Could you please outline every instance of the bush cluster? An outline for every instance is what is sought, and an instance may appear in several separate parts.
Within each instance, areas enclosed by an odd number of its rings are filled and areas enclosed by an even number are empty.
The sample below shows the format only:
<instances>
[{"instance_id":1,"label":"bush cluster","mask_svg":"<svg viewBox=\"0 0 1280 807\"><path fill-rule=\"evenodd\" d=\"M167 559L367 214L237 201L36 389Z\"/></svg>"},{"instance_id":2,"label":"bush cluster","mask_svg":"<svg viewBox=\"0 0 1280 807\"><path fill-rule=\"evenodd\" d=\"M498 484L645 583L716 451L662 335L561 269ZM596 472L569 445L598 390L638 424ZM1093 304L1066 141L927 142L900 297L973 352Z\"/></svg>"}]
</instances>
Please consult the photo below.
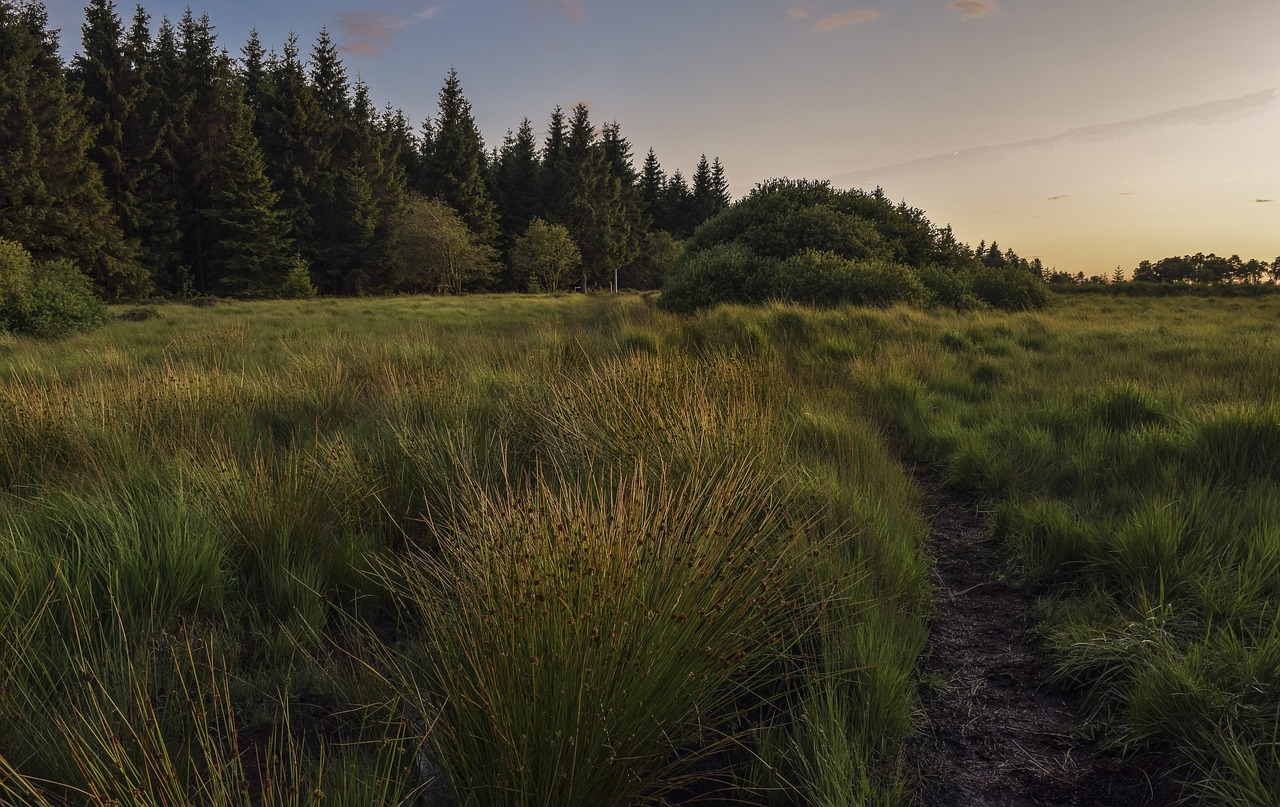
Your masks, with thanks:
<instances>
[{"instance_id":1,"label":"bush cluster","mask_svg":"<svg viewBox=\"0 0 1280 807\"><path fill-rule=\"evenodd\" d=\"M983 305L1004 310L1042 309L1049 294L1041 279L1017 267L994 268L977 263L969 267L953 269L932 265L918 269L888 259L852 260L828 251L808 250L784 260L761 256L741 243L720 244L687 256L669 272L660 302L672 311L690 312L723 303L795 302L821 307L847 304L886 307L899 303L918 306L942 306L965 311Z\"/></svg>"},{"instance_id":2,"label":"bush cluster","mask_svg":"<svg viewBox=\"0 0 1280 807\"><path fill-rule=\"evenodd\" d=\"M42 338L54 338L95 328L105 323L108 318L105 304L95 296L90 279L71 261L64 259L34 262L31 256L20 244L0 238L0 331L26 334Z\"/></svg>"},{"instance_id":3,"label":"bush cluster","mask_svg":"<svg viewBox=\"0 0 1280 807\"><path fill-rule=\"evenodd\" d=\"M921 211L889 203L883 194L835 190L825 183L779 180L763 185L700 227L689 243L683 258L668 272L661 301L667 309L688 312L722 303L798 302L818 306L849 304L886 307L898 303L923 306L938 305L964 310L983 304L1005 310L1037 309L1046 305L1048 295L1041 278L1021 264L983 262L968 248L956 242L949 229L936 229Z\"/></svg>"}]
</instances>

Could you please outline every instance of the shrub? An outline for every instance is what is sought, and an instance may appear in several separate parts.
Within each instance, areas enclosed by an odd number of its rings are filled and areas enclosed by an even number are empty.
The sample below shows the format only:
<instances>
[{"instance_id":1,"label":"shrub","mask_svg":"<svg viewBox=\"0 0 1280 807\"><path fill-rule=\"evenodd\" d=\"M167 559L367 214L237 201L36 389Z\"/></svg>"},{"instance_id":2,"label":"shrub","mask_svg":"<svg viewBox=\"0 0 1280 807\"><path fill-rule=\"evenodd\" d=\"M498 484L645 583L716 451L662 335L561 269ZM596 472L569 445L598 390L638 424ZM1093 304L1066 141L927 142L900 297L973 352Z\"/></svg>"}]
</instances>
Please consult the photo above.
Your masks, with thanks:
<instances>
[{"instance_id":1,"label":"shrub","mask_svg":"<svg viewBox=\"0 0 1280 807\"><path fill-rule=\"evenodd\" d=\"M843 277L837 277L837 284L844 301L858 304L885 307L898 303L921 305L928 299L928 292L911 267L888 261L877 260L851 264Z\"/></svg>"},{"instance_id":2,"label":"shrub","mask_svg":"<svg viewBox=\"0 0 1280 807\"><path fill-rule=\"evenodd\" d=\"M737 244L723 244L683 257L668 273L660 303L663 307L673 311L690 312L722 303L760 303L772 298L776 286L779 267L777 261L759 256L744 246Z\"/></svg>"},{"instance_id":3,"label":"shrub","mask_svg":"<svg viewBox=\"0 0 1280 807\"><path fill-rule=\"evenodd\" d=\"M928 303L964 311L976 308L980 304L973 292L972 276L936 265L928 265L916 270L917 276L929 294Z\"/></svg>"},{"instance_id":4,"label":"shrub","mask_svg":"<svg viewBox=\"0 0 1280 807\"><path fill-rule=\"evenodd\" d=\"M974 295L982 302L1002 310L1024 310L1041 309L1047 304L1049 292L1045 283L1039 278L1020 268L1014 267L996 267L978 266L973 270L972 283Z\"/></svg>"},{"instance_id":5,"label":"shrub","mask_svg":"<svg viewBox=\"0 0 1280 807\"><path fill-rule=\"evenodd\" d=\"M32 277L31 256L20 244L0 238L0 329L16 330L20 325L20 321L25 318L25 310L29 306Z\"/></svg>"},{"instance_id":6,"label":"shrub","mask_svg":"<svg viewBox=\"0 0 1280 807\"><path fill-rule=\"evenodd\" d=\"M158 310L153 306L148 306L144 305L131 307L120 314L118 318L123 321L138 322L161 318L162 316Z\"/></svg>"},{"instance_id":7,"label":"shrub","mask_svg":"<svg viewBox=\"0 0 1280 807\"><path fill-rule=\"evenodd\" d=\"M42 338L53 338L90 330L106 323L109 317L105 304L94 294L91 280L70 260L59 259L36 264L33 269L30 292L20 314L13 323L16 331Z\"/></svg>"}]
</instances>

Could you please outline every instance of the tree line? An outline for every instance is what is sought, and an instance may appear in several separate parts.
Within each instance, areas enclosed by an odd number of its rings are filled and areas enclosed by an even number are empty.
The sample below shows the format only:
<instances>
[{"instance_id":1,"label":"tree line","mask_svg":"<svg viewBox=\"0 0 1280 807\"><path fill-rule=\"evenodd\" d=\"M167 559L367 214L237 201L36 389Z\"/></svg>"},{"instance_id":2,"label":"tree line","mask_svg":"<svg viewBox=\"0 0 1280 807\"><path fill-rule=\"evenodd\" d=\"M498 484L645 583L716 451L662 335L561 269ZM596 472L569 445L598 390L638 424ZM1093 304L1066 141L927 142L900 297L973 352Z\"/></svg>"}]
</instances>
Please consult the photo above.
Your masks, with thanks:
<instances>
[{"instance_id":1,"label":"tree line","mask_svg":"<svg viewBox=\"0 0 1280 807\"><path fill-rule=\"evenodd\" d=\"M375 109L367 84L350 80L335 44L324 29L304 56L296 36L268 51L254 31L235 59L220 45L210 18L187 11L179 21L153 20L140 5L126 24L111 0L91 0L86 9L80 50L65 64L42 2L0 0L0 236L22 246L36 260L73 259L107 300L203 294L262 296L417 291L519 290L568 286L656 287L687 236L730 203L724 167L703 156L690 180L680 171L665 172L651 148L637 170L631 145L615 121L596 127L585 104L551 112L546 138L539 143L527 118L494 149L485 146L455 70L440 90L436 114L416 127L399 108Z\"/></svg>"}]
</instances>

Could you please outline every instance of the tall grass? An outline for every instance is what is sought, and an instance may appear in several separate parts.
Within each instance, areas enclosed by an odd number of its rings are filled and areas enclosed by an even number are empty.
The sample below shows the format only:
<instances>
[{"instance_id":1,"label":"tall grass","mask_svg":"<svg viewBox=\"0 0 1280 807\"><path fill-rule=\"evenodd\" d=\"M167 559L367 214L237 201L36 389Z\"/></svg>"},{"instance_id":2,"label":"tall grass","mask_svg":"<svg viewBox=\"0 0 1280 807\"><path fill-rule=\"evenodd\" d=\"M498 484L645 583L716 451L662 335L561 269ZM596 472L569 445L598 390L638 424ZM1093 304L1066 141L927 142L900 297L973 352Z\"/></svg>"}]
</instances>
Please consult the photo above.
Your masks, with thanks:
<instances>
[{"instance_id":1,"label":"tall grass","mask_svg":"<svg viewBox=\"0 0 1280 807\"><path fill-rule=\"evenodd\" d=\"M1275 338L1280 307L1272 298L1248 302L1120 299L1062 299L1052 313L1001 317L984 314L903 317L887 331L862 396L907 455L942 471L950 483L987 499L995 513L991 526L1030 588L1048 598L1039 631L1063 678L1088 692L1097 717L1113 728L1116 741L1171 750L1183 760L1208 804L1274 805L1279 771L1274 746L1280 701L1275 685L1279 610L1280 486L1280 345Z\"/></svg>"},{"instance_id":2,"label":"tall grass","mask_svg":"<svg viewBox=\"0 0 1280 807\"><path fill-rule=\"evenodd\" d=\"M907 478L848 392L849 370L873 343L861 318L815 327L799 309L713 311L692 320L654 311L643 298L490 298L165 305L159 318L118 320L91 335L60 342L13 342L0 359L1 660L0 749L6 798L17 803L308 803L399 804L431 792L467 804L543 804L808 798L820 790L854 803L889 803L905 786L900 756L912 715L911 671L923 642L927 573L919 549L924 528ZM803 740L810 724L796 716L818 693L825 698L830 746ZM838 746L859 774L813 776ZM757 763L773 747L788 748L776 772Z\"/></svg>"}]
</instances>

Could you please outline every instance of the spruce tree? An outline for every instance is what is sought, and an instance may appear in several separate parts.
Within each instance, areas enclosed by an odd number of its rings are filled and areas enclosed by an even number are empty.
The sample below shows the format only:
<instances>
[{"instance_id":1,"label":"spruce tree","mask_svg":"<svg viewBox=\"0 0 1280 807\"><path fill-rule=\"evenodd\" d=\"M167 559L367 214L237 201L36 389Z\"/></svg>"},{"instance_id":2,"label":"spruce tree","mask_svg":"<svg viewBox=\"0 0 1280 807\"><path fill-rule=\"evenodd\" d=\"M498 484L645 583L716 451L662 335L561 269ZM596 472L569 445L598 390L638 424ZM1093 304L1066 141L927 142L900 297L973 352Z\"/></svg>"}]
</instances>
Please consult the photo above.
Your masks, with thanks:
<instances>
[{"instance_id":1,"label":"spruce tree","mask_svg":"<svg viewBox=\"0 0 1280 807\"><path fill-rule=\"evenodd\" d=\"M431 193L452 207L483 243L493 245L497 242L498 228L495 208L489 197L483 175L483 143L473 118L469 101L465 98L456 70L451 70L439 95L438 116L436 120L426 167L427 186Z\"/></svg>"},{"instance_id":2,"label":"spruce tree","mask_svg":"<svg viewBox=\"0 0 1280 807\"><path fill-rule=\"evenodd\" d=\"M242 84L244 100L254 115L254 136L261 140L264 134L261 120L269 94L267 66L267 57L260 40L258 32L255 28L250 30L249 39L240 51L242 55L239 73Z\"/></svg>"},{"instance_id":3,"label":"spruce tree","mask_svg":"<svg viewBox=\"0 0 1280 807\"><path fill-rule=\"evenodd\" d=\"M669 177L662 193L662 205L664 229L681 238L688 238L696 227L694 222L693 197L688 185L681 171L677 168Z\"/></svg>"},{"instance_id":4,"label":"spruce tree","mask_svg":"<svg viewBox=\"0 0 1280 807\"><path fill-rule=\"evenodd\" d=\"M604 152L605 160L611 175L620 180L627 188L635 185L637 177L633 164L633 158L630 142L621 134L620 125L616 120L603 126L601 136L600 145Z\"/></svg>"},{"instance_id":5,"label":"spruce tree","mask_svg":"<svg viewBox=\"0 0 1280 807\"><path fill-rule=\"evenodd\" d=\"M515 135L509 135L498 155L495 170L495 197L501 229L500 246L505 255L514 244L515 239L523 233L540 212L541 204L540 162L530 120L525 117Z\"/></svg>"},{"instance_id":6,"label":"spruce tree","mask_svg":"<svg viewBox=\"0 0 1280 807\"><path fill-rule=\"evenodd\" d=\"M692 189L692 220L689 224L694 229L717 211L717 203L711 166L704 153L700 158L693 176Z\"/></svg>"},{"instance_id":7,"label":"spruce tree","mask_svg":"<svg viewBox=\"0 0 1280 807\"><path fill-rule=\"evenodd\" d=\"M357 293L386 287L390 280L390 272L394 257L394 243L396 224L401 219L406 197L406 173L399 160L400 149L393 131L383 126L383 120L374 110L367 85L358 80L353 101L353 154L355 165L367 180L371 191L370 196L372 236L368 248L362 257L357 276L353 278Z\"/></svg>"},{"instance_id":8,"label":"spruce tree","mask_svg":"<svg viewBox=\"0 0 1280 807\"><path fill-rule=\"evenodd\" d=\"M316 133L320 116L300 55L296 37L291 34L284 44L280 57L269 57L266 68L268 78L259 111L260 142L266 164L267 174L273 186L281 194L280 207L287 214L292 237L305 257L314 261L317 252L310 238L315 229L310 200L313 195L312 184L329 169L330 155Z\"/></svg>"},{"instance_id":9,"label":"spruce tree","mask_svg":"<svg viewBox=\"0 0 1280 807\"><path fill-rule=\"evenodd\" d=\"M322 29L311 52L310 86L316 112L309 141L313 150L311 162L315 165L307 181L307 199L312 227L304 236L304 254L310 259L324 291L331 293L355 293L366 283L366 263L377 226L373 186L356 143L356 129L349 82L335 44L326 30Z\"/></svg>"},{"instance_id":10,"label":"spruce tree","mask_svg":"<svg viewBox=\"0 0 1280 807\"><path fill-rule=\"evenodd\" d=\"M571 197L574 168L568 156L567 147L568 132L566 118L562 109L558 105L552 112L548 125L548 131L542 154L542 208L540 217L552 223L563 223Z\"/></svg>"},{"instance_id":11,"label":"spruce tree","mask_svg":"<svg viewBox=\"0 0 1280 807\"><path fill-rule=\"evenodd\" d=\"M565 144L565 159L573 168L569 190L569 202L563 221L582 253L581 290L587 292L592 283L607 284L616 290L619 270L636 257L645 225L634 189L613 173L606 147L598 142L585 105L579 104L574 109Z\"/></svg>"},{"instance_id":12,"label":"spruce tree","mask_svg":"<svg viewBox=\"0 0 1280 807\"><path fill-rule=\"evenodd\" d=\"M729 206L731 202L731 197L724 167L717 156L712 162L712 215L714 216Z\"/></svg>"},{"instance_id":13,"label":"spruce tree","mask_svg":"<svg viewBox=\"0 0 1280 807\"><path fill-rule=\"evenodd\" d=\"M120 229L106 194L101 172L90 156L95 136L80 110L81 100L69 90L55 32L49 31L43 4L0 2L0 111L0 192L0 235L25 247L37 259L68 258L77 262L92 278L99 292L112 299L135 297L146 292L150 281Z\"/></svg>"},{"instance_id":14,"label":"spruce tree","mask_svg":"<svg viewBox=\"0 0 1280 807\"><path fill-rule=\"evenodd\" d=\"M639 188L640 196L645 212L652 217L655 227L659 229L668 229L661 203L666 180L665 175L657 158L654 150L650 148L645 159L639 181Z\"/></svg>"},{"instance_id":15,"label":"spruce tree","mask_svg":"<svg viewBox=\"0 0 1280 807\"><path fill-rule=\"evenodd\" d=\"M207 261L210 274L216 281L212 288L218 292L259 296L277 294L283 286L287 273L293 267L295 249L290 236L287 216L278 207L279 195L272 189L252 126L252 112L243 100L232 96L227 100L228 112L225 147L225 172L212 194L209 221L212 237Z\"/></svg>"}]
</instances>

